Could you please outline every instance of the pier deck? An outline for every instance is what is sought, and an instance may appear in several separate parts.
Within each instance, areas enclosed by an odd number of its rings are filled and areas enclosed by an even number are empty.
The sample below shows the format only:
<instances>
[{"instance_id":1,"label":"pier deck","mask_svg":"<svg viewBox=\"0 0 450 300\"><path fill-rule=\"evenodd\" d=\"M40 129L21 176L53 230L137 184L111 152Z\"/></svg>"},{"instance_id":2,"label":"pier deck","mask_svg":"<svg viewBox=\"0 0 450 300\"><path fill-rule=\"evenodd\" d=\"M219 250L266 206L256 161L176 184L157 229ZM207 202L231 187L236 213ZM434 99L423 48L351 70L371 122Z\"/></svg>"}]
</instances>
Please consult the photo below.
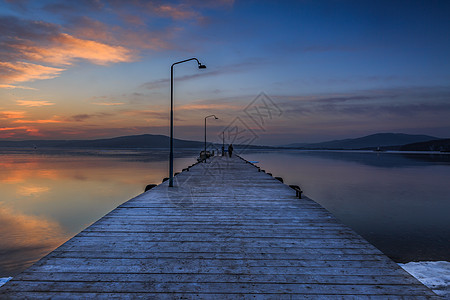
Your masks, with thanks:
<instances>
[{"instance_id":1,"label":"pier deck","mask_svg":"<svg viewBox=\"0 0 450 300\"><path fill-rule=\"evenodd\" d=\"M105 298L133 298L232 299L239 298L302 299L309 298L340 299L356 298L385 299L407 298L416 299L441 299L352 230L338 221L334 216L315 202L305 197L298 199L294 190L239 158L214 157L209 162L196 165L174 177L175 187L169 188L166 182L122 204L13 279L0 289L0 298Z\"/></svg>"}]
</instances>

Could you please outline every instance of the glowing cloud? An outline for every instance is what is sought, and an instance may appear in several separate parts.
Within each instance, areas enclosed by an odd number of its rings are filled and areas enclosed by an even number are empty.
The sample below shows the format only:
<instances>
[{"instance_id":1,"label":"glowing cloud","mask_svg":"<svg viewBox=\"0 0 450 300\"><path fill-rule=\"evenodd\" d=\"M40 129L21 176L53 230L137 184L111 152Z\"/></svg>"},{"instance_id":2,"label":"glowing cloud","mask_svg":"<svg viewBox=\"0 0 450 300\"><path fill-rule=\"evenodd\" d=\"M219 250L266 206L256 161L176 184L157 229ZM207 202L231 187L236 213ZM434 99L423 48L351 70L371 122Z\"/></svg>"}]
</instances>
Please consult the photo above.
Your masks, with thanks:
<instances>
[{"instance_id":1,"label":"glowing cloud","mask_svg":"<svg viewBox=\"0 0 450 300\"><path fill-rule=\"evenodd\" d=\"M130 50L120 46L112 46L91 40L87 40L79 39L65 33L61 33L51 39L52 45L36 45L30 46L23 44L15 45L16 49L21 52L23 56L32 61L39 61L49 63L56 65L71 65L75 59L84 59L96 64L105 65L109 63L128 62L134 60Z\"/></svg>"},{"instance_id":2,"label":"glowing cloud","mask_svg":"<svg viewBox=\"0 0 450 300\"><path fill-rule=\"evenodd\" d=\"M25 100L17 100L16 103L21 106L33 107L37 107L44 106L54 105L54 103L46 101Z\"/></svg>"},{"instance_id":3,"label":"glowing cloud","mask_svg":"<svg viewBox=\"0 0 450 300\"><path fill-rule=\"evenodd\" d=\"M27 124L44 124L59 123L63 123L63 121L59 120L52 119L36 120L24 120L20 119L22 120L17 120L13 121L14 123Z\"/></svg>"},{"instance_id":4,"label":"glowing cloud","mask_svg":"<svg viewBox=\"0 0 450 300\"><path fill-rule=\"evenodd\" d=\"M114 63L134 61L135 56L130 49L111 43L100 42L94 39L83 39L61 31L61 27L54 24L41 21L35 21L25 20L14 17L0 17L0 29L2 33L0 37L0 61L0 88L12 89L25 87L15 85L15 83L54 78L60 75L66 69L60 67L72 65L76 60L85 60L98 65L106 65Z\"/></svg>"},{"instance_id":5,"label":"glowing cloud","mask_svg":"<svg viewBox=\"0 0 450 300\"><path fill-rule=\"evenodd\" d=\"M42 136L42 135L38 129L33 127L27 126L19 126L15 127L0 127L0 138L8 138L16 136L25 133L30 136Z\"/></svg>"},{"instance_id":6,"label":"glowing cloud","mask_svg":"<svg viewBox=\"0 0 450 300\"><path fill-rule=\"evenodd\" d=\"M211 103L190 103L192 104L183 105L178 108L178 109L183 110L227 110L236 111L242 109L242 105L240 104L229 104L223 103L219 104Z\"/></svg>"},{"instance_id":7,"label":"glowing cloud","mask_svg":"<svg viewBox=\"0 0 450 300\"><path fill-rule=\"evenodd\" d=\"M120 102L94 102L96 103L92 103L92 104L104 106L114 106L123 105L126 103Z\"/></svg>"},{"instance_id":8,"label":"glowing cloud","mask_svg":"<svg viewBox=\"0 0 450 300\"><path fill-rule=\"evenodd\" d=\"M12 85L6 84L0 84L0 89L20 89L33 90L37 90L34 88L23 86Z\"/></svg>"},{"instance_id":9,"label":"glowing cloud","mask_svg":"<svg viewBox=\"0 0 450 300\"><path fill-rule=\"evenodd\" d=\"M25 117L25 111L1 111L0 114L0 118L3 119L20 119Z\"/></svg>"},{"instance_id":10,"label":"glowing cloud","mask_svg":"<svg viewBox=\"0 0 450 300\"><path fill-rule=\"evenodd\" d=\"M7 83L23 82L27 81L31 81L39 79L48 79L57 77L64 69L45 66L31 63L23 62L0 62L0 80ZM9 88L12 85L8 85Z\"/></svg>"},{"instance_id":11,"label":"glowing cloud","mask_svg":"<svg viewBox=\"0 0 450 300\"><path fill-rule=\"evenodd\" d=\"M165 4L167 5L162 5L156 8L155 11L160 15L164 16L168 16L174 19L180 20L181 19L189 19L193 18L198 17L198 13L195 12L191 10L186 9L185 7L181 5L176 6L172 6Z\"/></svg>"}]
</instances>

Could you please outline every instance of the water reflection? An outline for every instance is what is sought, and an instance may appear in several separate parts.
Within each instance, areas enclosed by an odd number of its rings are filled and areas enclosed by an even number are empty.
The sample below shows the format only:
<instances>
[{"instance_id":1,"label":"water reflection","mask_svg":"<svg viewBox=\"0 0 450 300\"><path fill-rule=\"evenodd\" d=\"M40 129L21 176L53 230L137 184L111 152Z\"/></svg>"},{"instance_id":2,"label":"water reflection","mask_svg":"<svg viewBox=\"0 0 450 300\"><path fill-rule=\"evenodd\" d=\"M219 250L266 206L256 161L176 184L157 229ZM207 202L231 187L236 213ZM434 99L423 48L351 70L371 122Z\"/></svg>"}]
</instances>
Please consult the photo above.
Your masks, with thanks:
<instances>
[{"instance_id":1,"label":"water reflection","mask_svg":"<svg viewBox=\"0 0 450 300\"><path fill-rule=\"evenodd\" d=\"M22 270L28 267L35 261L39 259L67 240L68 233L64 231L57 222L36 216L23 214L8 208L0 207L0 233L1 241L0 250L1 256L0 269L2 277L16 274L18 270Z\"/></svg>"},{"instance_id":2,"label":"water reflection","mask_svg":"<svg viewBox=\"0 0 450 300\"><path fill-rule=\"evenodd\" d=\"M389 256L399 262L423 260L450 260L450 220L448 216L450 212L450 164L448 155L439 155L431 156L415 154L411 155L367 152L363 153L346 152L294 151L267 151L244 154L246 159L259 161L260 166L277 176L282 176L287 184L299 184L307 195L329 210L345 223L350 226Z\"/></svg>"},{"instance_id":3,"label":"water reflection","mask_svg":"<svg viewBox=\"0 0 450 300\"><path fill-rule=\"evenodd\" d=\"M168 152L163 150L141 151L126 150L84 151L60 151L50 150L29 152L22 150L1 151L0 174L0 188L1 192L0 205L0 277L15 275L83 229L125 201L143 192L145 186L150 183L160 183L163 177L167 177L168 167L167 160ZM175 172L194 162L196 151L175 152Z\"/></svg>"}]
</instances>

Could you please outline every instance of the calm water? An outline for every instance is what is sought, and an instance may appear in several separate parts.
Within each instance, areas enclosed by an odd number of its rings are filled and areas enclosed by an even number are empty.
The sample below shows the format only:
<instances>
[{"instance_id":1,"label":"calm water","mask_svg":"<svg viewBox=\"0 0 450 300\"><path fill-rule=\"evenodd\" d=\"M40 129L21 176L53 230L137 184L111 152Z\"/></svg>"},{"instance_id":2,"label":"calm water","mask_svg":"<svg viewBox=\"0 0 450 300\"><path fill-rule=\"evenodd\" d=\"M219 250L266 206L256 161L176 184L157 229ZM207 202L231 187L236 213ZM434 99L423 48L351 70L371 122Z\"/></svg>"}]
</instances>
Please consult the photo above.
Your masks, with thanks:
<instances>
[{"instance_id":1,"label":"calm water","mask_svg":"<svg viewBox=\"0 0 450 300\"><path fill-rule=\"evenodd\" d=\"M329 210L344 223L348 225L397 262L432 260L450 260L450 155L439 154L435 155L423 154L402 154L367 152L350 152L288 151L284 150L259 153L248 153L242 156L249 160L259 161L258 165L275 176L283 177L286 184L299 184L305 194Z\"/></svg>"},{"instance_id":2,"label":"calm water","mask_svg":"<svg viewBox=\"0 0 450 300\"><path fill-rule=\"evenodd\" d=\"M146 185L150 183L160 183L163 178L168 176L168 152L155 150L151 152L126 150L90 151L68 151L64 152L52 150L31 153L22 151L9 152L0 152L0 277L13 276L20 272L95 221L125 201L143 192ZM174 170L178 171L194 162L197 151L184 151L183 153L175 152Z\"/></svg>"},{"instance_id":3,"label":"calm water","mask_svg":"<svg viewBox=\"0 0 450 300\"><path fill-rule=\"evenodd\" d=\"M391 257L397 261L426 260L449 260L450 237L450 156L409 155L365 153L285 151L267 151L243 154L246 159L259 161L259 165L275 176L282 176L287 184L299 184L307 195L321 204ZM0 256L0 277L15 275L99 218L125 201L141 193L147 183L159 183L168 174L167 151L108 150L104 151L40 151L36 152L14 151L0 151ZM175 172L194 162L198 151L175 152Z\"/></svg>"}]
</instances>

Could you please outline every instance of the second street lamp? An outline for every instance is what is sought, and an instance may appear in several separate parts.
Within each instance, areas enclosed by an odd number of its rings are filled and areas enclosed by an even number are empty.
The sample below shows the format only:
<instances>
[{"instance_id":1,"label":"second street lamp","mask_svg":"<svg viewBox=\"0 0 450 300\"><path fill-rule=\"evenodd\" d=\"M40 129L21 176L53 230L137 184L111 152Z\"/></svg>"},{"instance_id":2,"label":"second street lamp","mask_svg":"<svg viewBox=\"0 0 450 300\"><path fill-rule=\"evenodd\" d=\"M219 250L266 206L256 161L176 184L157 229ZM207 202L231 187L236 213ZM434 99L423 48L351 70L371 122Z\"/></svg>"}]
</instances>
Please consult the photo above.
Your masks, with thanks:
<instances>
[{"instance_id":1,"label":"second street lamp","mask_svg":"<svg viewBox=\"0 0 450 300\"><path fill-rule=\"evenodd\" d=\"M224 143L224 137L225 131L223 131L222 134L222 143L223 141L222 146L222 155L223 157L225 152Z\"/></svg>"},{"instance_id":2,"label":"second street lamp","mask_svg":"<svg viewBox=\"0 0 450 300\"><path fill-rule=\"evenodd\" d=\"M197 58L192 58L176 62L171 65L171 97L170 118L170 144L169 165L169 187L173 187L173 68L175 65L193 60L197 61L199 70L200 69L205 69L206 67L205 65L201 64Z\"/></svg>"},{"instance_id":3,"label":"second street lamp","mask_svg":"<svg viewBox=\"0 0 450 300\"><path fill-rule=\"evenodd\" d=\"M210 117L214 117L217 121L218 118L214 115L209 115L204 118L204 125L205 123L204 132L204 149L205 163L206 161L207 156L206 153L206 126L207 122L206 124L206 119Z\"/></svg>"}]
</instances>

